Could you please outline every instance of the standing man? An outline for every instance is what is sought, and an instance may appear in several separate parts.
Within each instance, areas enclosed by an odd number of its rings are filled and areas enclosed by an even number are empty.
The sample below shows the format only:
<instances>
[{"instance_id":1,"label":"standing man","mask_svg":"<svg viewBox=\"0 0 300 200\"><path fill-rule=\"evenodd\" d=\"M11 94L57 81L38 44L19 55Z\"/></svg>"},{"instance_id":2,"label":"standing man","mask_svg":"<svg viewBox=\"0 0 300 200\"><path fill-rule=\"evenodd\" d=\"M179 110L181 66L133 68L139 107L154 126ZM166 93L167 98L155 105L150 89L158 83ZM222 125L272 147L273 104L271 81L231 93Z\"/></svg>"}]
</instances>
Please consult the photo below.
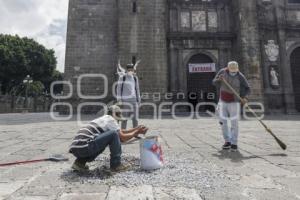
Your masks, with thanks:
<instances>
[{"instance_id":1,"label":"standing man","mask_svg":"<svg viewBox=\"0 0 300 200\"><path fill-rule=\"evenodd\" d=\"M135 73L136 69L136 67L139 62L138 61L136 65L130 64L129 63L126 67L126 71L125 75L119 77L118 83L117 86L117 101L122 104L122 108L127 110L123 112L123 116L128 119L129 118L133 119L132 120L133 128L139 127L138 126L138 108L141 101L139 82L139 80ZM127 125L127 120L123 120L121 124L121 129L126 129Z\"/></svg>"},{"instance_id":2,"label":"standing man","mask_svg":"<svg viewBox=\"0 0 300 200\"><path fill-rule=\"evenodd\" d=\"M238 123L240 116L241 104L243 105L248 102L246 98L250 92L250 88L248 82L243 74L239 70L239 66L236 61L232 61L228 63L228 67L220 70L216 76L213 81L214 85L220 90L220 96L218 108L219 116L220 120L220 124L222 128L223 135L225 142L223 146L223 150L231 149L233 152L238 150L237 142L238 144L238 136L239 132ZM240 102L239 98L235 96L233 92L226 85L222 80L225 80L239 93L243 100L244 101ZM229 120L231 123L231 129L229 130L228 124Z\"/></svg>"},{"instance_id":3,"label":"standing man","mask_svg":"<svg viewBox=\"0 0 300 200\"><path fill-rule=\"evenodd\" d=\"M76 171L83 172L88 171L88 167L85 163L94 161L97 156L99 156L109 145L110 153L110 167L113 172L118 172L126 170L129 168L129 165L123 164L121 162L121 157L122 151L121 146L121 142L125 142L136 136L140 134L146 134L148 129L146 127L142 126L129 130L121 130L117 122L118 121L123 120L120 107L113 105L108 108L108 113L102 117L96 119L92 121L78 131L78 133L73 140L69 150L76 158L75 162L73 163L72 168Z\"/></svg>"}]
</instances>

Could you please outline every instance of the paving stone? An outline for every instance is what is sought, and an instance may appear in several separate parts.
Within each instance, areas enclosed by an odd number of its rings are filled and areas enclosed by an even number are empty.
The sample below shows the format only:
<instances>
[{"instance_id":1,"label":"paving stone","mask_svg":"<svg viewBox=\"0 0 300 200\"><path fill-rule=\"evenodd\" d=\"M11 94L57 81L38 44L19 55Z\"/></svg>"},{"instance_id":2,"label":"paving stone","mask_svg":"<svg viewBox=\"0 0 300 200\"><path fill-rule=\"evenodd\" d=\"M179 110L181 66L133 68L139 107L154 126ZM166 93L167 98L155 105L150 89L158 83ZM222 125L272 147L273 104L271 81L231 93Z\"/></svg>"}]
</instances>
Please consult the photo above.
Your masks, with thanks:
<instances>
[{"instance_id":1,"label":"paving stone","mask_svg":"<svg viewBox=\"0 0 300 200\"><path fill-rule=\"evenodd\" d=\"M292 194L288 193L285 191L278 189L248 189L248 199L266 200L272 200L277 199L279 200L284 199L293 200L297 200L300 199L296 196Z\"/></svg>"},{"instance_id":2,"label":"paving stone","mask_svg":"<svg viewBox=\"0 0 300 200\"><path fill-rule=\"evenodd\" d=\"M26 184L24 187L17 191L18 192L14 195L25 196L27 195L32 196L53 196L58 194L65 190L65 187L53 187L45 185L35 186L30 186Z\"/></svg>"},{"instance_id":3,"label":"paving stone","mask_svg":"<svg viewBox=\"0 0 300 200\"><path fill-rule=\"evenodd\" d=\"M16 182L0 182L0 199L3 198L3 199L8 197L23 186L25 183L26 182L18 181Z\"/></svg>"},{"instance_id":4,"label":"paving stone","mask_svg":"<svg viewBox=\"0 0 300 200\"><path fill-rule=\"evenodd\" d=\"M50 196L38 196L22 195L23 196L12 195L11 197L6 200L56 200L56 196L52 195L53 196L48 195Z\"/></svg>"},{"instance_id":5,"label":"paving stone","mask_svg":"<svg viewBox=\"0 0 300 200\"><path fill-rule=\"evenodd\" d=\"M275 183L272 179L268 177L268 178L261 176L257 174L253 174L255 175L245 176L241 177L241 180L238 181L243 185L247 186L247 188L262 189L276 189L280 190L284 188L279 184Z\"/></svg>"},{"instance_id":6,"label":"paving stone","mask_svg":"<svg viewBox=\"0 0 300 200\"><path fill-rule=\"evenodd\" d=\"M93 184L75 183L70 183L70 184L66 186L65 191L69 193L103 193L107 194L109 190L109 186L107 185Z\"/></svg>"},{"instance_id":7,"label":"paving stone","mask_svg":"<svg viewBox=\"0 0 300 200\"><path fill-rule=\"evenodd\" d=\"M16 166L11 166L11 168L5 172L3 173L1 173L0 177L1 181L7 180L16 181L25 181L33 178L40 174L40 168L36 166L28 165L20 165Z\"/></svg>"},{"instance_id":8,"label":"paving stone","mask_svg":"<svg viewBox=\"0 0 300 200\"><path fill-rule=\"evenodd\" d=\"M51 168L47 169L48 168L45 168L45 172L41 175L32 180L28 183L28 187L32 187L32 188L44 186L51 188L63 188L69 183L67 183L59 176L61 175L60 170L56 171L53 172ZM49 170L51 172L46 172Z\"/></svg>"},{"instance_id":9,"label":"paving stone","mask_svg":"<svg viewBox=\"0 0 300 200\"><path fill-rule=\"evenodd\" d=\"M199 195L195 189L192 189L180 187L178 188L156 188L154 189L155 199L162 200L174 199L191 200L202 200L202 199Z\"/></svg>"},{"instance_id":10,"label":"paving stone","mask_svg":"<svg viewBox=\"0 0 300 200\"><path fill-rule=\"evenodd\" d=\"M293 194L295 196L299 199L300 199L300 177L296 177L294 178L281 178L276 179L276 181L287 187L290 194Z\"/></svg>"},{"instance_id":11,"label":"paving stone","mask_svg":"<svg viewBox=\"0 0 300 200\"><path fill-rule=\"evenodd\" d=\"M84 200L82 199L87 200L105 200L106 198L106 193L65 193L58 199L63 200Z\"/></svg>"},{"instance_id":12,"label":"paving stone","mask_svg":"<svg viewBox=\"0 0 300 200\"><path fill-rule=\"evenodd\" d=\"M113 186L111 187L107 197L107 200L152 200L154 199L153 195L153 191L152 186L146 185L142 185L144 186L130 187L121 187Z\"/></svg>"}]
</instances>

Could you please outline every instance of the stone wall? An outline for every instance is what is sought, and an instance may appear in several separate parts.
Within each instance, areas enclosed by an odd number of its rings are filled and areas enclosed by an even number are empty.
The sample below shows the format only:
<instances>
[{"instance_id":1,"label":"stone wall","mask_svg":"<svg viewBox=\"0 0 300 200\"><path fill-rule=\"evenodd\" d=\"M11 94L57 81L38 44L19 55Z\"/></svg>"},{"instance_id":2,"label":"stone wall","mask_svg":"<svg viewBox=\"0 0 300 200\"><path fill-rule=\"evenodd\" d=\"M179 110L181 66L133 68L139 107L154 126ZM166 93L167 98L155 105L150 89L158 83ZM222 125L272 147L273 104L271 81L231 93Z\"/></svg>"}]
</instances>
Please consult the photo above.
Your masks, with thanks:
<instances>
[{"instance_id":1,"label":"stone wall","mask_svg":"<svg viewBox=\"0 0 300 200\"><path fill-rule=\"evenodd\" d=\"M74 93L73 98L77 97L76 83L78 78L81 74L103 74L107 76L108 80L108 85L111 85L115 79L114 74L116 72L117 58L117 33L118 28L117 23L118 19L117 14L117 0L70 0L69 5L69 12L67 37L66 60L65 72L66 76L65 80L71 81L74 86ZM84 95L99 95L103 94L103 79L100 77L87 77L82 79L81 90ZM108 98L110 98L112 89L109 89Z\"/></svg>"},{"instance_id":2,"label":"stone wall","mask_svg":"<svg viewBox=\"0 0 300 200\"><path fill-rule=\"evenodd\" d=\"M238 52L240 60L241 69L244 73L248 79L251 85L252 91L250 98L252 100L258 101L264 103L263 95L261 59L261 49L259 35L259 29L257 15L257 9L255 1L241 0L235 1L236 11L236 30L238 34L237 42L237 46Z\"/></svg>"},{"instance_id":3,"label":"stone wall","mask_svg":"<svg viewBox=\"0 0 300 200\"><path fill-rule=\"evenodd\" d=\"M286 1L278 0L274 0L270 1L258 1L257 4L258 11L259 36L261 44L262 72L264 86L265 106L268 112L280 112L293 113L295 110L295 104L293 87L291 74L293 73L290 66L290 54L295 48L300 46L299 18L298 18L300 6L296 4L290 5ZM270 74L272 67L276 72L279 83L280 85L273 87Z\"/></svg>"},{"instance_id":4,"label":"stone wall","mask_svg":"<svg viewBox=\"0 0 300 200\"><path fill-rule=\"evenodd\" d=\"M149 93L159 92L163 93L167 91L168 87L168 82L167 75L168 69L167 64L166 33L167 13L165 0L140 0L136 1L128 0L119 1L118 14L119 20L118 43L118 53L121 63L124 67L133 60L141 60L141 62L137 69L137 72L140 79L141 92L151 92ZM134 6L136 6L136 10L134 11Z\"/></svg>"},{"instance_id":5,"label":"stone wall","mask_svg":"<svg viewBox=\"0 0 300 200\"><path fill-rule=\"evenodd\" d=\"M112 95L113 88L113 84L118 78L116 74L117 70L117 62L119 58L122 65L126 69L126 64L130 63L134 60L142 60L138 68L138 75L140 79L141 92L146 92L153 93L158 92L162 93L167 92L168 84L167 70L166 27L166 0L155 0L151 1L143 0L136 1L128 0L70 0L69 7L69 20L67 38L66 61L65 72L66 76L65 80L71 82L73 86L73 97L64 101L71 103L75 111L79 103L86 102L109 102L114 99ZM89 74L92 73L100 73L105 74L108 79L108 97L103 99L97 98L98 99L81 98L78 96L77 85L78 80L81 74ZM103 78L87 77L82 79L81 86L81 92L85 95L99 95L103 93ZM68 86L64 86L65 94L68 94ZM133 2L136 2L135 9L135 13L133 10Z\"/></svg>"}]
</instances>

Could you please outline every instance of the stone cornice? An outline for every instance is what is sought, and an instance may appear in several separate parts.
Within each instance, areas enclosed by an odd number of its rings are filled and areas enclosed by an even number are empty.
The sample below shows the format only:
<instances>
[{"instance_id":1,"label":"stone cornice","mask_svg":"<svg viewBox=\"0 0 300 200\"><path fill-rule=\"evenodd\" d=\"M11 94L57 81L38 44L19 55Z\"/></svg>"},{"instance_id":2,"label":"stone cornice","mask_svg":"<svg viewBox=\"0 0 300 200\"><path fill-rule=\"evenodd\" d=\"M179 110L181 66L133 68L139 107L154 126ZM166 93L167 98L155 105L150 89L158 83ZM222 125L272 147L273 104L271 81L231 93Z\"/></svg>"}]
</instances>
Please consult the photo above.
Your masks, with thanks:
<instances>
[{"instance_id":1,"label":"stone cornice","mask_svg":"<svg viewBox=\"0 0 300 200\"><path fill-rule=\"evenodd\" d=\"M231 40L237 37L235 33L225 32L218 32L214 33L208 32L169 32L167 35L168 39L174 40L181 39L214 39Z\"/></svg>"}]
</instances>

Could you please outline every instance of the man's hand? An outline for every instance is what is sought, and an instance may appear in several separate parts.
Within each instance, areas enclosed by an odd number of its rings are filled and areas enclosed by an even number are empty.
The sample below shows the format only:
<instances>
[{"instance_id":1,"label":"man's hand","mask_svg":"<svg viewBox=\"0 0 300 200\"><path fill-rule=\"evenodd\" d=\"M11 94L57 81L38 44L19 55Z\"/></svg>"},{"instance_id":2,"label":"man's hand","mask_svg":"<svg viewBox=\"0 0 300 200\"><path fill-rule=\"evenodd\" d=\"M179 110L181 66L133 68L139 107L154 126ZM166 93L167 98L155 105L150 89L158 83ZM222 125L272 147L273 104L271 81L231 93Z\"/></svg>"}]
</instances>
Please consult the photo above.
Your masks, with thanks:
<instances>
[{"instance_id":1,"label":"man's hand","mask_svg":"<svg viewBox=\"0 0 300 200\"><path fill-rule=\"evenodd\" d=\"M139 138L138 137L141 131L142 127L140 126L137 127L131 130L133 131L132 134L133 132L133 137Z\"/></svg>"},{"instance_id":2,"label":"man's hand","mask_svg":"<svg viewBox=\"0 0 300 200\"><path fill-rule=\"evenodd\" d=\"M247 104L248 102L249 101L245 98L242 98L241 103L243 105Z\"/></svg>"},{"instance_id":3,"label":"man's hand","mask_svg":"<svg viewBox=\"0 0 300 200\"><path fill-rule=\"evenodd\" d=\"M217 77L217 80L222 81L224 80L224 76L225 75L221 74Z\"/></svg>"},{"instance_id":4,"label":"man's hand","mask_svg":"<svg viewBox=\"0 0 300 200\"><path fill-rule=\"evenodd\" d=\"M148 130L148 128L143 125L141 125L137 127L137 135L142 134L144 134L145 135Z\"/></svg>"},{"instance_id":5,"label":"man's hand","mask_svg":"<svg viewBox=\"0 0 300 200\"><path fill-rule=\"evenodd\" d=\"M139 125L136 129L142 129L147 127L143 125Z\"/></svg>"},{"instance_id":6,"label":"man's hand","mask_svg":"<svg viewBox=\"0 0 300 200\"><path fill-rule=\"evenodd\" d=\"M144 125L140 125L135 128L139 129L145 127Z\"/></svg>"},{"instance_id":7,"label":"man's hand","mask_svg":"<svg viewBox=\"0 0 300 200\"><path fill-rule=\"evenodd\" d=\"M140 134L141 134L145 135L149 129L146 127L145 127L141 130Z\"/></svg>"}]
</instances>

